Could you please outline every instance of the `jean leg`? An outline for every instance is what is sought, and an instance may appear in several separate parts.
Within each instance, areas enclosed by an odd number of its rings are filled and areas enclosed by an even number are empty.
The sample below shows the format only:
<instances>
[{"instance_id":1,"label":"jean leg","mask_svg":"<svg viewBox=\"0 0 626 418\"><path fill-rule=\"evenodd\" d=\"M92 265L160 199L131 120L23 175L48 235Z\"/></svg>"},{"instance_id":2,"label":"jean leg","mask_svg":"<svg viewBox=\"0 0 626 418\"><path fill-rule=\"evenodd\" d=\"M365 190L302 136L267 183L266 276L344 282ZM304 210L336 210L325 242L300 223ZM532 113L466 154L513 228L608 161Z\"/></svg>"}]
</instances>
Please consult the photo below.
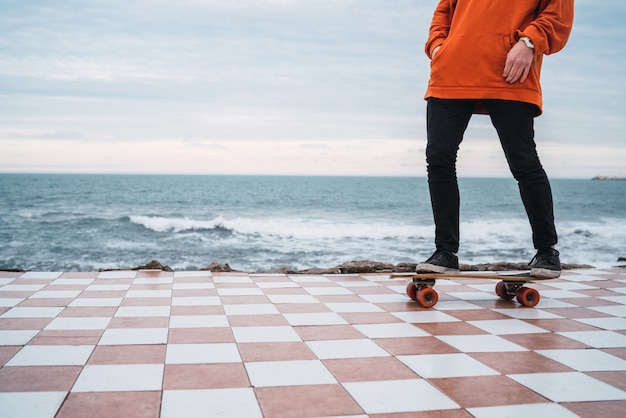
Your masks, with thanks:
<instances>
[{"instance_id":1,"label":"jean leg","mask_svg":"<svg viewBox=\"0 0 626 418\"><path fill-rule=\"evenodd\" d=\"M427 142L426 153L428 181L435 227L435 244L438 249L444 249L456 253L459 247L459 217L460 199L456 173L456 161L459 147L475 106L475 101L461 100L446 100L430 98L427 103Z\"/></svg>"},{"instance_id":2,"label":"jean leg","mask_svg":"<svg viewBox=\"0 0 626 418\"><path fill-rule=\"evenodd\" d=\"M538 156L534 139L534 118L536 114L536 109L534 105L522 102L499 100L488 100L483 102L489 112L492 122L497 131L503 149L512 174L518 183L521 198L523 203L532 229L534 246L538 249L547 248L557 243L558 239L554 221L553 202L551 187L547 176Z\"/></svg>"}]
</instances>

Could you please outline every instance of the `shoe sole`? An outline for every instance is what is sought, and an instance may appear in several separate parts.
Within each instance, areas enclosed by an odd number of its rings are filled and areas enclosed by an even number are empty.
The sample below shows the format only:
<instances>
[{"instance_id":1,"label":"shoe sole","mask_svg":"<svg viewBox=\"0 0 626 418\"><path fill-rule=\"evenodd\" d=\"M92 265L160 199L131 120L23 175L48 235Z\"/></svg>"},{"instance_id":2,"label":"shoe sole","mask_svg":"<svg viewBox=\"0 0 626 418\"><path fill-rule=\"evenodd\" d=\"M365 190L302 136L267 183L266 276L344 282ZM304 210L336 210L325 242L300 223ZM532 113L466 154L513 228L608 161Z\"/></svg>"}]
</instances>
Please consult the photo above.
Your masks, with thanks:
<instances>
[{"instance_id":1,"label":"shoe sole","mask_svg":"<svg viewBox=\"0 0 626 418\"><path fill-rule=\"evenodd\" d=\"M461 271L458 269L450 268L427 263L422 263L417 265L416 269L416 273L436 273L440 274L451 273L458 273Z\"/></svg>"},{"instance_id":2,"label":"shoe sole","mask_svg":"<svg viewBox=\"0 0 626 418\"><path fill-rule=\"evenodd\" d=\"M541 268L534 268L530 270L530 275L531 277L542 278L557 278L561 275L561 271L545 269Z\"/></svg>"}]
</instances>

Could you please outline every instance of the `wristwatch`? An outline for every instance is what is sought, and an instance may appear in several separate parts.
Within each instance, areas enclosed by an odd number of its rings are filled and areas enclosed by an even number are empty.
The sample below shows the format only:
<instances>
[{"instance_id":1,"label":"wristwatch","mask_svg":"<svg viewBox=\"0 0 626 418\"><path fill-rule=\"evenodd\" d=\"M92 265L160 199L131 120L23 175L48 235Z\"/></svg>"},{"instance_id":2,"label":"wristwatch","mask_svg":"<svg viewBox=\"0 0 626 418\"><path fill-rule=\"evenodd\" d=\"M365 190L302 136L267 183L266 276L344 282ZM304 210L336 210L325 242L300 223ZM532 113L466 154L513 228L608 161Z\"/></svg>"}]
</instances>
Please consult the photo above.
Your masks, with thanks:
<instances>
[{"instance_id":1,"label":"wristwatch","mask_svg":"<svg viewBox=\"0 0 626 418\"><path fill-rule=\"evenodd\" d=\"M519 38L519 42L520 41L524 42L527 47L533 49L534 49L534 45L530 39L530 38L526 36L523 36Z\"/></svg>"}]
</instances>

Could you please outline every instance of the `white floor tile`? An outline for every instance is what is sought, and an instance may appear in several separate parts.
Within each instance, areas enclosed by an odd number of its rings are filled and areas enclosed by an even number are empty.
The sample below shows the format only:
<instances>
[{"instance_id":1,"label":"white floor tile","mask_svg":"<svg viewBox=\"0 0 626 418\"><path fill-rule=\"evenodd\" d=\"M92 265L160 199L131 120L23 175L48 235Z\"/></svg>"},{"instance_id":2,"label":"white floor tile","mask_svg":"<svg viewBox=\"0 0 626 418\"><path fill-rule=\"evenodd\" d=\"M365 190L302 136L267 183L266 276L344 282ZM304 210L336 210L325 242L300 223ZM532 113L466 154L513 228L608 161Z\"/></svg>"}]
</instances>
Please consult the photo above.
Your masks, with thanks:
<instances>
[{"instance_id":1,"label":"white floor tile","mask_svg":"<svg viewBox=\"0 0 626 418\"><path fill-rule=\"evenodd\" d=\"M212 277L212 281L215 283L221 284L238 283L254 283L248 275L237 276L231 275L221 276L217 275Z\"/></svg>"},{"instance_id":2,"label":"white floor tile","mask_svg":"<svg viewBox=\"0 0 626 418\"><path fill-rule=\"evenodd\" d=\"M326 303L325 305L334 312L341 313L366 313L383 312L385 311L373 304L369 303Z\"/></svg>"},{"instance_id":3,"label":"white floor tile","mask_svg":"<svg viewBox=\"0 0 626 418\"><path fill-rule=\"evenodd\" d=\"M85 365L95 347L92 345L74 346L54 345L26 345L5 364L8 366L53 366L76 365Z\"/></svg>"},{"instance_id":4,"label":"white floor tile","mask_svg":"<svg viewBox=\"0 0 626 418\"><path fill-rule=\"evenodd\" d=\"M259 406L253 389L247 388L236 388L230 389L190 390L167 390L163 392L163 396L161 414L161 418L206 418L209 414L213 416L262 418L262 413Z\"/></svg>"},{"instance_id":5,"label":"white floor tile","mask_svg":"<svg viewBox=\"0 0 626 418\"><path fill-rule=\"evenodd\" d=\"M46 284L28 284L30 285L22 284L10 284L2 287L1 290L4 292L35 292L40 290L46 287Z\"/></svg>"},{"instance_id":6,"label":"white floor tile","mask_svg":"<svg viewBox=\"0 0 626 418\"><path fill-rule=\"evenodd\" d=\"M243 304L223 305L224 310L227 315L260 315L279 314L279 312L274 305L269 303L267 304Z\"/></svg>"},{"instance_id":7,"label":"white floor tile","mask_svg":"<svg viewBox=\"0 0 626 418\"><path fill-rule=\"evenodd\" d=\"M78 296L82 291L80 290L49 290L47 291L40 291L30 296L29 299L43 299L60 298L58 299L66 298L70 298L72 299Z\"/></svg>"},{"instance_id":8,"label":"white floor tile","mask_svg":"<svg viewBox=\"0 0 626 418\"><path fill-rule=\"evenodd\" d=\"M354 293L347 289L339 286L333 287L304 287L302 288L310 294L315 296L334 295L351 295Z\"/></svg>"},{"instance_id":9,"label":"white floor tile","mask_svg":"<svg viewBox=\"0 0 626 418\"><path fill-rule=\"evenodd\" d=\"M168 333L168 328L113 328L105 330L100 340L99 345L122 345L151 344L163 344L167 343Z\"/></svg>"},{"instance_id":10,"label":"white floor tile","mask_svg":"<svg viewBox=\"0 0 626 418\"><path fill-rule=\"evenodd\" d=\"M302 360L300 361L278 361L245 363L249 378L252 385L258 387L287 386L329 384L333 384L337 383L335 379L319 360Z\"/></svg>"},{"instance_id":11,"label":"white floor tile","mask_svg":"<svg viewBox=\"0 0 626 418\"><path fill-rule=\"evenodd\" d=\"M249 287L247 288L221 288L217 289L218 295L223 296L260 296L264 295L263 291L256 287Z\"/></svg>"},{"instance_id":12,"label":"white floor tile","mask_svg":"<svg viewBox=\"0 0 626 418\"><path fill-rule=\"evenodd\" d=\"M166 364L178 364L223 363L230 363L241 362L241 358L238 350L236 344L232 343L215 343L211 344L168 344L166 354Z\"/></svg>"},{"instance_id":13,"label":"white floor tile","mask_svg":"<svg viewBox=\"0 0 626 418\"><path fill-rule=\"evenodd\" d=\"M124 298L75 298L69 305L69 307L112 307L119 306L123 299Z\"/></svg>"},{"instance_id":14,"label":"white floor tile","mask_svg":"<svg viewBox=\"0 0 626 418\"><path fill-rule=\"evenodd\" d=\"M283 281L279 282L256 282L256 285L261 289L269 289L290 288L297 288L301 287L298 284L291 281Z\"/></svg>"},{"instance_id":15,"label":"white floor tile","mask_svg":"<svg viewBox=\"0 0 626 418\"><path fill-rule=\"evenodd\" d=\"M423 378L443 378L458 377L499 375L498 372L483 364L464 353L457 353L453 354L414 355L408 356L399 356L397 358Z\"/></svg>"},{"instance_id":16,"label":"white floor tile","mask_svg":"<svg viewBox=\"0 0 626 418\"><path fill-rule=\"evenodd\" d=\"M263 326L261 327L233 327L232 330L236 342L240 343L261 342L292 342L303 341L291 326Z\"/></svg>"},{"instance_id":17,"label":"white floor tile","mask_svg":"<svg viewBox=\"0 0 626 418\"><path fill-rule=\"evenodd\" d=\"M53 286L60 285L89 285L95 280L92 278L60 278L55 280L49 284Z\"/></svg>"},{"instance_id":18,"label":"white floor tile","mask_svg":"<svg viewBox=\"0 0 626 418\"><path fill-rule=\"evenodd\" d=\"M553 313L547 312L537 308L531 309L523 308L519 308L509 309L493 309L494 312L497 312L515 319L562 319L563 317ZM574 307L572 304L567 307Z\"/></svg>"},{"instance_id":19,"label":"white floor tile","mask_svg":"<svg viewBox=\"0 0 626 418\"><path fill-rule=\"evenodd\" d=\"M0 298L0 307L13 307L25 300L25 298Z\"/></svg>"},{"instance_id":20,"label":"white floor tile","mask_svg":"<svg viewBox=\"0 0 626 418\"><path fill-rule=\"evenodd\" d=\"M36 272L32 271L34 272L27 272L20 276L20 279L57 279L64 272Z\"/></svg>"},{"instance_id":21,"label":"white floor tile","mask_svg":"<svg viewBox=\"0 0 626 418\"><path fill-rule=\"evenodd\" d=\"M509 405L504 406L469 408L466 410L476 418L500 418L504 417L509 418L548 417L553 418L577 418L578 416L560 405L551 403L543 403L539 404Z\"/></svg>"},{"instance_id":22,"label":"white floor tile","mask_svg":"<svg viewBox=\"0 0 626 418\"><path fill-rule=\"evenodd\" d=\"M115 317L166 317L170 316L170 306L120 306L115 313Z\"/></svg>"},{"instance_id":23,"label":"white floor tile","mask_svg":"<svg viewBox=\"0 0 626 418\"><path fill-rule=\"evenodd\" d=\"M299 283L316 283L331 282L329 279L324 276L318 275L293 275L288 277L294 282Z\"/></svg>"},{"instance_id":24,"label":"white floor tile","mask_svg":"<svg viewBox=\"0 0 626 418\"><path fill-rule=\"evenodd\" d=\"M602 297L598 298L601 299L609 301L623 305L626 305L626 296L610 296L606 297Z\"/></svg>"},{"instance_id":25,"label":"white floor tile","mask_svg":"<svg viewBox=\"0 0 626 418\"><path fill-rule=\"evenodd\" d=\"M588 298L589 296L582 293L577 293L572 291L566 290L541 290L539 294L543 297L551 299L567 299L584 298Z\"/></svg>"},{"instance_id":26,"label":"white floor tile","mask_svg":"<svg viewBox=\"0 0 626 418\"><path fill-rule=\"evenodd\" d=\"M468 321L467 323L478 328L495 335L529 334L540 333L548 333L549 331L539 327L530 324L521 320L515 319L506 319L502 320L494 320Z\"/></svg>"},{"instance_id":27,"label":"white floor tile","mask_svg":"<svg viewBox=\"0 0 626 418\"><path fill-rule=\"evenodd\" d=\"M198 277L205 278L210 281L211 276L211 272L205 271L175 271L174 273L174 277L177 278L194 278Z\"/></svg>"},{"instance_id":28,"label":"white floor tile","mask_svg":"<svg viewBox=\"0 0 626 418\"><path fill-rule=\"evenodd\" d=\"M345 388L364 410L367 414L378 414L457 409L461 407L423 379L409 380L385 381L343 383Z\"/></svg>"},{"instance_id":29,"label":"white floor tile","mask_svg":"<svg viewBox=\"0 0 626 418\"><path fill-rule=\"evenodd\" d=\"M293 326L303 326L326 325L336 325L347 324L347 322L340 316L336 313L330 312L328 313L313 313L291 314L284 314L285 319Z\"/></svg>"},{"instance_id":30,"label":"white floor tile","mask_svg":"<svg viewBox=\"0 0 626 418\"><path fill-rule=\"evenodd\" d=\"M603 313L617 317L622 317L622 318L626 317L626 306L622 305L617 305L613 306L590 307L588 309Z\"/></svg>"},{"instance_id":31,"label":"white floor tile","mask_svg":"<svg viewBox=\"0 0 626 418\"><path fill-rule=\"evenodd\" d=\"M561 332L557 334L570 338L588 345L595 348L619 348L626 347L626 335L620 334L616 332L608 331L588 331L584 332Z\"/></svg>"},{"instance_id":32,"label":"white floor tile","mask_svg":"<svg viewBox=\"0 0 626 418\"><path fill-rule=\"evenodd\" d=\"M112 271L100 272L98 275L98 279L133 279L136 277L137 273L136 271L129 271L123 270L125 271Z\"/></svg>"},{"instance_id":33,"label":"white floor tile","mask_svg":"<svg viewBox=\"0 0 626 418\"><path fill-rule=\"evenodd\" d=\"M602 329L612 331L617 331L626 330L626 318L617 317L613 318L576 318L575 320L579 322L583 323Z\"/></svg>"},{"instance_id":34,"label":"white floor tile","mask_svg":"<svg viewBox=\"0 0 626 418\"><path fill-rule=\"evenodd\" d=\"M456 335L452 336L437 336L437 338L465 353L482 352L505 352L528 351L528 350L520 346L495 335Z\"/></svg>"},{"instance_id":35,"label":"white floor tile","mask_svg":"<svg viewBox=\"0 0 626 418\"><path fill-rule=\"evenodd\" d=\"M460 322L460 320L456 318L445 313L441 312L437 310L432 310L428 311L399 312L391 314L408 323L432 323L455 322Z\"/></svg>"},{"instance_id":36,"label":"white floor tile","mask_svg":"<svg viewBox=\"0 0 626 418\"><path fill-rule=\"evenodd\" d=\"M366 294L360 295L361 298L371 303L405 303L410 300L406 294L394 293L390 294Z\"/></svg>"},{"instance_id":37,"label":"white floor tile","mask_svg":"<svg viewBox=\"0 0 626 418\"><path fill-rule=\"evenodd\" d=\"M172 295L172 291L168 289L162 289L160 290L130 290L127 292L125 297L130 298L170 298Z\"/></svg>"},{"instance_id":38,"label":"white floor tile","mask_svg":"<svg viewBox=\"0 0 626 418\"><path fill-rule=\"evenodd\" d=\"M299 304L316 303L320 303L314 296L310 295L290 295L272 294L267 296L270 301L275 304Z\"/></svg>"},{"instance_id":39,"label":"white floor tile","mask_svg":"<svg viewBox=\"0 0 626 418\"><path fill-rule=\"evenodd\" d=\"M0 346L16 346L25 345L36 335L41 331L39 330L0 330Z\"/></svg>"},{"instance_id":40,"label":"white floor tile","mask_svg":"<svg viewBox=\"0 0 626 418\"><path fill-rule=\"evenodd\" d=\"M120 391L148 391L161 390L162 386L164 364L129 364L127 365L88 365L84 367L77 380L71 392L97 392Z\"/></svg>"},{"instance_id":41,"label":"white floor tile","mask_svg":"<svg viewBox=\"0 0 626 418\"><path fill-rule=\"evenodd\" d=\"M0 393L0 402L1 410L0 414L4 417L17 418L53 418L56 414L66 397L67 392L9 392L7 393Z\"/></svg>"},{"instance_id":42,"label":"white floor tile","mask_svg":"<svg viewBox=\"0 0 626 418\"><path fill-rule=\"evenodd\" d=\"M0 316L0 318L54 318L64 310L64 307L21 307L17 306L19 307L14 307Z\"/></svg>"},{"instance_id":43,"label":"white floor tile","mask_svg":"<svg viewBox=\"0 0 626 418\"><path fill-rule=\"evenodd\" d=\"M619 400L626 400L626 392L593 378L581 373L571 372L573 373L555 373L508 375L508 377L512 379L554 402L585 402Z\"/></svg>"},{"instance_id":44,"label":"white floor tile","mask_svg":"<svg viewBox=\"0 0 626 418\"><path fill-rule=\"evenodd\" d=\"M626 360L620 358L598 350L592 349L571 349L567 350L537 350L537 352L545 356L563 364L575 370L583 372L600 371L622 371L626 370Z\"/></svg>"},{"instance_id":45,"label":"white floor tile","mask_svg":"<svg viewBox=\"0 0 626 418\"><path fill-rule=\"evenodd\" d=\"M125 291L129 289L130 288L130 284L98 284L96 285L91 285L89 286L84 290L89 291Z\"/></svg>"},{"instance_id":46,"label":"white floor tile","mask_svg":"<svg viewBox=\"0 0 626 418\"><path fill-rule=\"evenodd\" d=\"M132 283L136 285L155 284L169 284L173 283L173 277L144 277L142 278L135 278L134 282Z\"/></svg>"},{"instance_id":47,"label":"white floor tile","mask_svg":"<svg viewBox=\"0 0 626 418\"><path fill-rule=\"evenodd\" d=\"M307 342L307 344L319 359L343 359L352 358L375 357L386 357L391 355L375 343L368 339L353 339L351 340L336 340L314 341Z\"/></svg>"},{"instance_id":48,"label":"white floor tile","mask_svg":"<svg viewBox=\"0 0 626 418\"><path fill-rule=\"evenodd\" d=\"M460 300L469 301L480 301L499 300L499 297L493 293L493 289L489 292L447 292L447 294Z\"/></svg>"},{"instance_id":49,"label":"white floor tile","mask_svg":"<svg viewBox=\"0 0 626 418\"><path fill-rule=\"evenodd\" d=\"M214 283L207 283L204 282L200 283L174 283L173 285L173 289L176 290L200 290L215 289L215 287Z\"/></svg>"},{"instance_id":50,"label":"white floor tile","mask_svg":"<svg viewBox=\"0 0 626 418\"><path fill-rule=\"evenodd\" d=\"M385 324L376 324L354 325L357 329L369 338L388 338L411 337L431 336L430 334L422 330L411 324L405 323L390 323Z\"/></svg>"},{"instance_id":51,"label":"white floor tile","mask_svg":"<svg viewBox=\"0 0 626 418\"><path fill-rule=\"evenodd\" d=\"M50 322L44 329L47 330L90 330L105 329L111 321L111 317L57 317Z\"/></svg>"}]
</instances>

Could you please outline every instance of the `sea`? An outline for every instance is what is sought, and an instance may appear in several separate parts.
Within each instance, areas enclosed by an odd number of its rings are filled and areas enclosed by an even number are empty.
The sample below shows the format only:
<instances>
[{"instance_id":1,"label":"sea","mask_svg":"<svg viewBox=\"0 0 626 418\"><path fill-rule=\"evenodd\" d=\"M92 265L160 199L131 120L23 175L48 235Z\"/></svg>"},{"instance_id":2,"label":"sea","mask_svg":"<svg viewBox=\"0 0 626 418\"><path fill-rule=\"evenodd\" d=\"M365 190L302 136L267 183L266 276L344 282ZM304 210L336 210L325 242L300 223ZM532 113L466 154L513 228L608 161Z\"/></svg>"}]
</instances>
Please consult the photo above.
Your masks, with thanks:
<instances>
[{"instance_id":1,"label":"sea","mask_svg":"<svg viewBox=\"0 0 626 418\"><path fill-rule=\"evenodd\" d=\"M421 262L433 253L434 229L426 179L419 177L331 177L169 175L23 174L0 174L0 268L42 271L96 271L100 269L131 268L155 260L176 270L196 270L215 262L246 272L267 272L283 267L295 270L332 267L354 260L367 260L391 263ZM552 179L561 261L603 268L619 265L618 259L626 256L626 181L608 181ZM503 178L461 178L460 182L461 198L461 245L459 257L461 263L528 262L534 255L530 230L515 180Z\"/></svg>"}]
</instances>

